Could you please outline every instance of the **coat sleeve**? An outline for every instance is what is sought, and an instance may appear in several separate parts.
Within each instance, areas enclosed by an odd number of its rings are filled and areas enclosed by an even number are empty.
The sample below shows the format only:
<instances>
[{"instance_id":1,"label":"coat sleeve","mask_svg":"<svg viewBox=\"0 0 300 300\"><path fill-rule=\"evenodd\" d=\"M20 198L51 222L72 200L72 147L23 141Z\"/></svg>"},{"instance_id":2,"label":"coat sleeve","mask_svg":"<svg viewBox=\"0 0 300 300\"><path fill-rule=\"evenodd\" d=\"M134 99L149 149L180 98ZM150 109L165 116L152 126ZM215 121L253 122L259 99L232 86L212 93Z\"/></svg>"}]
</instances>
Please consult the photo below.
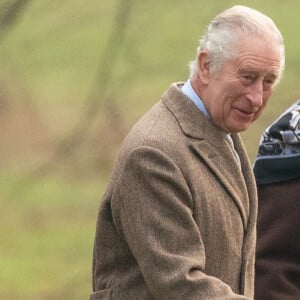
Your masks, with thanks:
<instances>
[{"instance_id":1,"label":"coat sleeve","mask_svg":"<svg viewBox=\"0 0 300 300\"><path fill-rule=\"evenodd\" d=\"M120 172L113 194L112 206L113 216L118 229L128 245L137 262L149 289L156 299L181 299L249 299L244 296L234 294L230 287L219 279L205 274L205 249L201 237L201 233L193 217L193 199L187 182L178 166L165 154L161 151L150 147L140 147L128 154L123 168Z\"/></svg>"}]
</instances>

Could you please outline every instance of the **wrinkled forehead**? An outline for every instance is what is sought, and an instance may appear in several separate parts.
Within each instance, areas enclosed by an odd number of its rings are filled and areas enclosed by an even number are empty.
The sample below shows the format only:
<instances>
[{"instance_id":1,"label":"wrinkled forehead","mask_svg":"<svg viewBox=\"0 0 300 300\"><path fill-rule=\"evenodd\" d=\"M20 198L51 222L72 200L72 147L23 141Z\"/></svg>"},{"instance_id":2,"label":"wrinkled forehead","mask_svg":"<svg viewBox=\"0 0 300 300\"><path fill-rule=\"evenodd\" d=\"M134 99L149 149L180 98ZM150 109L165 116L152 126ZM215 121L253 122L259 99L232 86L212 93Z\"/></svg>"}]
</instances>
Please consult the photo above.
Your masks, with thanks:
<instances>
[{"instance_id":1,"label":"wrinkled forehead","mask_svg":"<svg viewBox=\"0 0 300 300\"><path fill-rule=\"evenodd\" d=\"M267 39L260 36L242 36L239 40L236 46L236 55L235 57L238 64L242 67L251 69L262 70L269 70L275 72L279 72L281 67L281 59L280 46L277 41L271 39Z\"/></svg>"}]
</instances>

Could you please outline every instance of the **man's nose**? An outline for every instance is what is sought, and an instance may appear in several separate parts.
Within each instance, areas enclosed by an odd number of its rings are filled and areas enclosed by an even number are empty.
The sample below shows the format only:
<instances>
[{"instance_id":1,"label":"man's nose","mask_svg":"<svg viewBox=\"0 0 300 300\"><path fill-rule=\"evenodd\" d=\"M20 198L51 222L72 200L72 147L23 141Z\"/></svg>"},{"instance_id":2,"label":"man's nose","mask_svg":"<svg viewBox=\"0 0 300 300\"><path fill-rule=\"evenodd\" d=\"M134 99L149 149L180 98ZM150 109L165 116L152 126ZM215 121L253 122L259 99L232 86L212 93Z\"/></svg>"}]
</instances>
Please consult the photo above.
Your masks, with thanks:
<instances>
[{"instance_id":1,"label":"man's nose","mask_svg":"<svg viewBox=\"0 0 300 300\"><path fill-rule=\"evenodd\" d=\"M252 84L249 91L248 96L249 101L251 102L253 106L259 107L263 105L263 90L264 92L263 80L258 80Z\"/></svg>"}]
</instances>

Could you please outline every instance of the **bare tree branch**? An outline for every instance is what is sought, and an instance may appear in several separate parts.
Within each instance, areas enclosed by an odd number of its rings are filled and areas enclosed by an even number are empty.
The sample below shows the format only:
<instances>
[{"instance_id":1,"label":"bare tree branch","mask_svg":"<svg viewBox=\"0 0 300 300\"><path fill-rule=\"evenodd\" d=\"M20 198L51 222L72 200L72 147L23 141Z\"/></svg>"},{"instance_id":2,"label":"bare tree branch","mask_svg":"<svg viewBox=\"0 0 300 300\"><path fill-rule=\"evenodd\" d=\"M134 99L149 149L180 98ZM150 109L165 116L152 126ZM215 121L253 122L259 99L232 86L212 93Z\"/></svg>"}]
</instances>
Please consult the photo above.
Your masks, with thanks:
<instances>
[{"instance_id":1,"label":"bare tree branch","mask_svg":"<svg viewBox=\"0 0 300 300\"><path fill-rule=\"evenodd\" d=\"M36 177L44 175L52 169L55 163L60 161L67 156L69 157L72 153L83 141L85 137L85 134L92 124L99 111L102 104L99 100L99 96L101 93L101 99L105 101L108 97L108 90L109 84L113 77L116 62L124 41L131 11L131 0L120 0L119 5L116 11L113 24L109 38L100 60L94 81L88 97L85 102L86 104L86 108L69 136L68 136L58 143L53 155L50 159L32 173L30 177Z\"/></svg>"},{"instance_id":2,"label":"bare tree branch","mask_svg":"<svg viewBox=\"0 0 300 300\"><path fill-rule=\"evenodd\" d=\"M2 10L3 12L0 16L0 39L3 39L7 33L10 28L15 24L17 20L20 16L22 11L25 7L30 1L31 0L16 0L11 4L5 4L5 6Z\"/></svg>"}]
</instances>

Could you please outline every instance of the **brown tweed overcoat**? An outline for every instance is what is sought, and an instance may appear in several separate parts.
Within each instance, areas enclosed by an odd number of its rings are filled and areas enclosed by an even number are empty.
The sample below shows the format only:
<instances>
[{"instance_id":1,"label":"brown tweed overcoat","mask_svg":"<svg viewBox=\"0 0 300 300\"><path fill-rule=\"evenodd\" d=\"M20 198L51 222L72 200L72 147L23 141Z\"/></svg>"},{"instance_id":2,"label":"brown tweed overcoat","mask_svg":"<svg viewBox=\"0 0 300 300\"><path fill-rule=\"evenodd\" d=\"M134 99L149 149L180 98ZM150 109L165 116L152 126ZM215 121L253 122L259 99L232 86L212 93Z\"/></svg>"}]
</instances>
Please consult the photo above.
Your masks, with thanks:
<instances>
[{"instance_id":1,"label":"brown tweed overcoat","mask_svg":"<svg viewBox=\"0 0 300 300\"><path fill-rule=\"evenodd\" d=\"M212 299L252 299L254 287L255 230L257 207L256 189L251 167L241 140L237 134L231 135L241 161L241 170L236 161L231 148L224 133L217 129L180 90L177 84L172 84L159 101L132 129L125 139L116 162L112 176L100 207L95 238L93 262L93 287L92 300L133 300L168 299L177 300Z\"/></svg>"}]
</instances>

